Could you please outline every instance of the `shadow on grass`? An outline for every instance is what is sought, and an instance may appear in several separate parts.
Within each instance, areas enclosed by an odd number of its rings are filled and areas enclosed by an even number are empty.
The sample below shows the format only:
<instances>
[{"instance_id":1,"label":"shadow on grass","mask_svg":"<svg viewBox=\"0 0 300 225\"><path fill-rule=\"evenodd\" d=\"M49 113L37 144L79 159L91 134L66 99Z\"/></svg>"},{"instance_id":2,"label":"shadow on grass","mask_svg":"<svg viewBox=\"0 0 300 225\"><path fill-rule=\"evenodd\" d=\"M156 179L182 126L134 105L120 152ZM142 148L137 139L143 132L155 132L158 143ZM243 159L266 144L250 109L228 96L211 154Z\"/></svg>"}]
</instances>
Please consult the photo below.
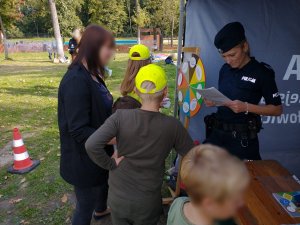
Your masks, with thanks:
<instances>
[{"instance_id":1,"label":"shadow on grass","mask_svg":"<svg viewBox=\"0 0 300 225\"><path fill-rule=\"evenodd\" d=\"M49 66L40 66L42 67L36 66L30 66L32 67L26 66L16 66L11 68L7 68L7 65L5 69L3 66L0 66L0 77L6 77L15 76L19 75L21 79L23 74L26 74L26 79L30 78L34 78L38 77L43 78L53 78L62 77L63 75L67 70L67 68L62 67L58 68ZM27 75L30 74L29 76Z\"/></svg>"},{"instance_id":2,"label":"shadow on grass","mask_svg":"<svg viewBox=\"0 0 300 225\"><path fill-rule=\"evenodd\" d=\"M23 60L17 59L11 59L12 61L17 62L39 62L44 63L42 62L52 63L52 61L50 60L48 60L44 59L46 60L34 59L25 59L27 60L21 59Z\"/></svg>"},{"instance_id":3,"label":"shadow on grass","mask_svg":"<svg viewBox=\"0 0 300 225\"><path fill-rule=\"evenodd\" d=\"M29 74L37 73L42 74L46 72L55 73L60 73L66 71L68 65L64 64L52 64L48 61L36 61L36 62L33 60L28 62L32 62L28 65L27 61L26 62L26 63L20 65L20 63L18 62L25 62L23 59L22 61L14 61L11 63L4 64L0 65L0 77L3 76L12 76L26 74L31 73Z\"/></svg>"},{"instance_id":4,"label":"shadow on grass","mask_svg":"<svg viewBox=\"0 0 300 225\"><path fill-rule=\"evenodd\" d=\"M35 96L48 97L57 98L57 91L58 91L57 87L42 85L34 85L36 86L29 87L23 88L25 87L20 88L10 87L5 87L1 89L1 91L7 93L5 94L18 95L28 95Z\"/></svg>"}]
</instances>

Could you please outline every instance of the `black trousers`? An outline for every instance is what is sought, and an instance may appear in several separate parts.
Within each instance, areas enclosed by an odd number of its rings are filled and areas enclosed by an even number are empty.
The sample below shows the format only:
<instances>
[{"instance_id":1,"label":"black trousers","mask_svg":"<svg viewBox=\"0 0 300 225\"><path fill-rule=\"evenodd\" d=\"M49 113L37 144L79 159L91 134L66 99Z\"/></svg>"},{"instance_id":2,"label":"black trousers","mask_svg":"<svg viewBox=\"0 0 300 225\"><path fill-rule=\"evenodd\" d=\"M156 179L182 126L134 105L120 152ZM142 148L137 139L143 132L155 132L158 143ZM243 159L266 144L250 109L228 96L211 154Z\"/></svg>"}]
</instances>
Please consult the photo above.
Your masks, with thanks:
<instances>
[{"instance_id":1,"label":"black trousers","mask_svg":"<svg viewBox=\"0 0 300 225\"><path fill-rule=\"evenodd\" d=\"M250 160L261 160L261 157L259 151L259 141L257 135L255 138L246 140L242 140L239 138L235 138L232 134L231 132L227 132L217 129L213 129L213 130L209 136L204 142L204 143L208 143L216 145L224 148L232 154L238 157L243 160L245 159Z\"/></svg>"},{"instance_id":2,"label":"black trousers","mask_svg":"<svg viewBox=\"0 0 300 225\"><path fill-rule=\"evenodd\" d=\"M107 183L104 184L99 186L84 188L74 186L76 198L77 199L75 212L74 213L72 221L72 225L90 225L90 224L92 217L93 211L100 212L104 212L107 208L107 207L108 185Z\"/></svg>"}]
</instances>

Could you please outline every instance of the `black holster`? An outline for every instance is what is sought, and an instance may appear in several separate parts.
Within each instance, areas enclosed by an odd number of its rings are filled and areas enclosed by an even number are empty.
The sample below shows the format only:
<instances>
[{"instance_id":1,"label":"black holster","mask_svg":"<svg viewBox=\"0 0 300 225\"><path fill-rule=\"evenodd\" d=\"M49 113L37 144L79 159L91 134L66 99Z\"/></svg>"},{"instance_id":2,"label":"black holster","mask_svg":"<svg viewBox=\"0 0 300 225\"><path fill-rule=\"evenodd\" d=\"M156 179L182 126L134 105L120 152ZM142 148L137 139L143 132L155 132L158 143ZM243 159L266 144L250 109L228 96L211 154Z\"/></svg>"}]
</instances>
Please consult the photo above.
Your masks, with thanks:
<instances>
[{"instance_id":1,"label":"black holster","mask_svg":"<svg viewBox=\"0 0 300 225\"><path fill-rule=\"evenodd\" d=\"M216 113L213 113L213 114L205 116L204 119L204 121L206 129L206 138L208 138L212 132L214 128L216 128L218 125L218 121L216 115Z\"/></svg>"},{"instance_id":2,"label":"black holster","mask_svg":"<svg viewBox=\"0 0 300 225\"><path fill-rule=\"evenodd\" d=\"M213 114L205 116L204 120L206 127L206 138L208 138L214 129L218 129L232 134L233 138L235 138L243 140L253 139L257 137L257 133L259 133L262 128L261 116L252 114L248 115L247 123L239 124L224 123L219 121L215 113L213 113Z\"/></svg>"}]
</instances>

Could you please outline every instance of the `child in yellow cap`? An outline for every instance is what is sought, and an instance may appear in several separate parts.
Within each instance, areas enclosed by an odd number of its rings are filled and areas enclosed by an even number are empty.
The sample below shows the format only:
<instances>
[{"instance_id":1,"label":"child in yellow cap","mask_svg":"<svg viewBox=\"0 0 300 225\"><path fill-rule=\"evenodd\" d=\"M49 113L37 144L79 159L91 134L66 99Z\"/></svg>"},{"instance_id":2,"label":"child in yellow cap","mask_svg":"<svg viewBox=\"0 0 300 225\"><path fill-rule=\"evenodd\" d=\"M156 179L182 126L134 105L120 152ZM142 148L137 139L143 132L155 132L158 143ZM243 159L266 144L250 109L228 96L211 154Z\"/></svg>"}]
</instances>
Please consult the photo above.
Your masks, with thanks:
<instances>
[{"instance_id":1,"label":"child in yellow cap","mask_svg":"<svg viewBox=\"0 0 300 225\"><path fill-rule=\"evenodd\" d=\"M117 110L87 141L85 146L88 154L93 161L98 165L110 171L109 178L109 187L108 201L112 211L112 219L114 225L156 225L159 219L161 212L161 189L164 173L164 162L173 147L181 155L185 155L193 146L193 142L188 133L179 121L173 117L159 113L160 104L167 93L167 79L164 71L161 67L151 64L141 68L138 73L135 79L135 90L137 94L141 99L142 104L141 108L135 109L127 109ZM117 141L118 156L114 155L111 159L105 152L105 145L115 136Z\"/></svg>"},{"instance_id":2,"label":"child in yellow cap","mask_svg":"<svg viewBox=\"0 0 300 225\"><path fill-rule=\"evenodd\" d=\"M205 225L232 224L230 221L224 222L216 222L218 221L234 217L238 210L243 204L243 196L249 183L249 175L244 163L236 157L231 155L225 150L212 145L200 145L192 149L183 159L181 169L181 177L190 198L185 197L177 198L173 203L169 211L169 213L167 225L184 225L201 224Z\"/></svg>"},{"instance_id":3,"label":"child in yellow cap","mask_svg":"<svg viewBox=\"0 0 300 225\"><path fill-rule=\"evenodd\" d=\"M122 95L122 97L117 99L113 107L113 112L117 109L128 109L137 108L141 107L141 100L134 90L135 84L135 78L138 72L142 67L147 65L151 63L150 55L150 51L147 46L141 44L137 44L137 45L132 46L129 52L129 57L126 72L123 80L120 87L120 91Z\"/></svg>"}]
</instances>

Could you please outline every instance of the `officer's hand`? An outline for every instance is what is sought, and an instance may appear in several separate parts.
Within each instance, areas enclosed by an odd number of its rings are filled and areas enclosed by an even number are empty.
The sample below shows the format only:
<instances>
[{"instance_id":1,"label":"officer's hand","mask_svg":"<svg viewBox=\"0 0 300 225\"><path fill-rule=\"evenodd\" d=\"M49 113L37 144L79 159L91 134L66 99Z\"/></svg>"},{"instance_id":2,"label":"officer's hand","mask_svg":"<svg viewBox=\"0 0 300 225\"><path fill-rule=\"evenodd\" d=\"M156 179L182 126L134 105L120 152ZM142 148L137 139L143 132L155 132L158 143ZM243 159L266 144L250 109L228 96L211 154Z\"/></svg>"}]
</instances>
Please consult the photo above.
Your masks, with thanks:
<instances>
[{"instance_id":1,"label":"officer's hand","mask_svg":"<svg viewBox=\"0 0 300 225\"><path fill-rule=\"evenodd\" d=\"M118 157L118 152L116 151L114 151L114 153L111 158L115 160L117 167L119 165L124 158L124 156Z\"/></svg>"},{"instance_id":2,"label":"officer's hand","mask_svg":"<svg viewBox=\"0 0 300 225\"><path fill-rule=\"evenodd\" d=\"M205 99L203 99L206 106L207 107L213 107L217 105L212 101L208 100L204 98Z\"/></svg>"},{"instance_id":3,"label":"officer's hand","mask_svg":"<svg viewBox=\"0 0 300 225\"><path fill-rule=\"evenodd\" d=\"M245 112L247 111L247 107L246 103L238 100L236 100L228 102L224 105L229 108L234 112L237 113Z\"/></svg>"}]
</instances>

